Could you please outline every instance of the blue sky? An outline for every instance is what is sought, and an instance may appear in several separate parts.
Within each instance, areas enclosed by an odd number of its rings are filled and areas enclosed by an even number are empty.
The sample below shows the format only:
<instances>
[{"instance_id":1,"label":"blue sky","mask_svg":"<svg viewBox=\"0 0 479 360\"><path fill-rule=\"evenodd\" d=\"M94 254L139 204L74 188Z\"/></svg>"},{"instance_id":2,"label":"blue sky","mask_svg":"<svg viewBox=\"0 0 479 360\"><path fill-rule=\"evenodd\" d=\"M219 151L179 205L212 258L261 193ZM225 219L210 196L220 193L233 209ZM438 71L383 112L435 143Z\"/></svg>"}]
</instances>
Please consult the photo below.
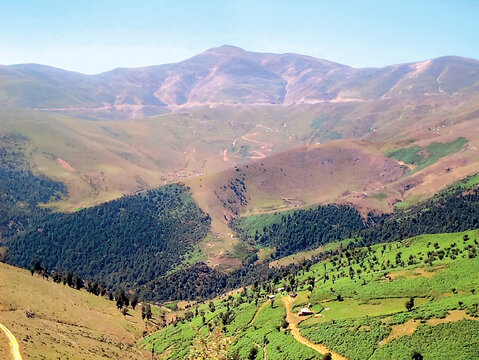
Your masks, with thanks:
<instances>
[{"instance_id":1,"label":"blue sky","mask_svg":"<svg viewBox=\"0 0 479 360\"><path fill-rule=\"evenodd\" d=\"M230 0L164 1L80 0L76 1L58 0L0 0L0 64L35 62L87 73L97 73L117 67L133 67L180 61L209 48L226 44L238 46L251 51L282 53L295 52L331 60L356 67L377 66L421 60L446 55L457 55L479 59L479 0L464 0L370 1L366 0L348 1L306 1L262 0L250 1Z\"/></svg>"}]
</instances>

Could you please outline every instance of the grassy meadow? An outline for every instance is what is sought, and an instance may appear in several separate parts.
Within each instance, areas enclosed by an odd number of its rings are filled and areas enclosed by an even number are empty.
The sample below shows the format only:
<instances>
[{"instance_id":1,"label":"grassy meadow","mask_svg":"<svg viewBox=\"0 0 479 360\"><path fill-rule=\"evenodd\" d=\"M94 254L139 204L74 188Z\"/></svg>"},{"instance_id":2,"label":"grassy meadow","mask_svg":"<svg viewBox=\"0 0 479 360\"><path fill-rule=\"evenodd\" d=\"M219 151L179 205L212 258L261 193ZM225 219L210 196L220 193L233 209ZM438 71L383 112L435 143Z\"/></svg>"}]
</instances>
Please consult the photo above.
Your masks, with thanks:
<instances>
[{"instance_id":1,"label":"grassy meadow","mask_svg":"<svg viewBox=\"0 0 479 360\"><path fill-rule=\"evenodd\" d=\"M100 296L95 296L83 290L79 291L64 285L32 275L26 270L16 268L0 263L0 322L10 329L20 343L20 349L25 359L121 359L149 359L149 355L136 344L146 327L141 319L141 311L129 309L128 315L124 316L117 309L115 303ZM0 351L0 358L8 360L9 350L1 346ZM26 311L34 312L34 317L30 318L26 316Z\"/></svg>"},{"instance_id":2,"label":"grassy meadow","mask_svg":"<svg viewBox=\"0 0 479 360\"><path fill-rule=\"evenodd\" d=\"M192 305L188 314L184 312L170 325L144 339L142 345L146 350L153 350L164 359L193 359L195 344L204 343L206 349L214 331L217 340L222 339L224 346L223 353L218 350L216 359L225 359L227 354L233 359L321 359L320 352L298 341L291 333L291 325L299 327L301 337L311 344L319 344L347 359L410 359L415 350L427 360L455 358L462 359L478 359L477 349L479 345L479 280L476 275L479 271L479 230L462 233L423 235L401 241L360 248L348 247L349 240L341 248L338 243L328 247L330 256L318 263L304 266L296 273L261 286L254 286L206 303ZM287 323L284 299L290 294L286 291L276 293L273 301L265 297L279 287L296 289L298 295L291 303L293 325ZM314 315L300 317L296 315L300 309L311 305ZM408 310L405 305L413 298L413 304ZM299 263L305 260L297 253Z\"/></svg>"}]
</instances>

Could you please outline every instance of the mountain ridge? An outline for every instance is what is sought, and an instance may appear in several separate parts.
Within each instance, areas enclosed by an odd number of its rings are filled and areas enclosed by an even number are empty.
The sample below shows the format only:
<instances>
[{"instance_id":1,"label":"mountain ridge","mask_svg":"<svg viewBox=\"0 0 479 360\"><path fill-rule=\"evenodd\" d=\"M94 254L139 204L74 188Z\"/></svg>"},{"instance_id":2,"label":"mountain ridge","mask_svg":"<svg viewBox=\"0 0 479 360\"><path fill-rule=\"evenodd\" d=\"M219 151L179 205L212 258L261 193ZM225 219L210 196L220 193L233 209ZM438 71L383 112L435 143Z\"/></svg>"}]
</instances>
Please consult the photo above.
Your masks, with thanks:
<instances>
[{"instance_id":1,"label":"mountain ridge","mask_svg":"<svg viewBox=\"0 0 479 360\"><path fill-rule=\"evenodd\" d=\"M47 175L67 186L70 198L58 205L69 210L100 203L142 190L195 177L218 175L219 180L208 190L215 191L228 183L223 172L265 158L265 165L274 164L277 159L283 159L290 170L283 182L267 183L263 169L248 174L258 182L266 182L270 196L264 198L263 204L250 203L245 211L267 211L273 201L275 208L289 205L290 198L310 204L309 200L352 203L364 210L391 211L394 204L410 197L426 197L463 177L477 173L478 124L479 60L450 56L413 63L376 68L357 69L329 61L291 53L277 54L250 52L230 45L211 49L178 63L129 69L121 68L96 75L85 75L42 65L0 66L0 111L4 136L20 133L29 139L22 150L34 173ZM295 149L319 146L318 159L342 159L341 154L349 151L355 140L361 154L373 152L376 158L403 163L409 170L384 188L381 180L354 184L355 193L337 192L343 183L331 179L340 174L349 181L357 178L338 166L331 176L329 197L307 196L324 179L320 177L312 187L306 183L293 190L297 177L310 173L312 169L295 166L306 153ZM262 192L263 187L250 184L249 191ZM391 152L399 158L387 160ZM361 165L370 166L363 156ZM337 140L337 148L327 144ZM365 200L361 192L372 195ZM360 175L366 180L369 173Z\"/></svg>"},{"instance_id":2,"label":"mountain ridge","mask_svg":"<svg viewBox=\"0 0 479 360\"><path fill-rule=\"evenodd\" d=\"M315 60L323 61L328 63L335 64L357 70L366 69L379 69L404 65L415 64L425 62L431 60L465 60L479 64L479 59L451 54L409 62L389 64L382 66L374 66L354 67L349 65L336 62L325 59L303 54L291 52L280 53L251 51L232 45L225 44L205 50L200 53L175 63L175 62L132 67L117 67L97 73L92 74L88 74L73 70L67 70L60 67L33 62L28 63L0 64L0 68L12 68L22 66L36 66L61 70L65 72L77 74L89 77L93 77L120 70L137 70L172 65L184 62L202 55L217 52L224 56L225 52L220 49L238 49L238 53L244 53L279 56L298 56Z\"/></svg>"},{"instance_id":3,"label":"mountain ridge","mask_svg":"<svg viewBox=\"0 0 479 360\"><path fill-rule=\"evenodd\" d=\"M227 45L207 50L179 63L146 66L137 68L118 68L95 75L88 75L39 64L0 65L0 87L6 95L0 98L2 106L14 106L56 111L66 111L84 107L84 111L112 108L122 111L135 107L149 109L145 113L151 115L173 111L178 108L202 105L235 105L239 104L262 105L293 105L306 103L367 101L394 96L408 97L421 95L430 96L452 95L457 92L468 93L479 90L479 60L453 56L447 56L418 62L391 65L380 68L356 68L322 59L293 53L277 54L252 52L236 47Z\"/></svg>"}]
</instances>

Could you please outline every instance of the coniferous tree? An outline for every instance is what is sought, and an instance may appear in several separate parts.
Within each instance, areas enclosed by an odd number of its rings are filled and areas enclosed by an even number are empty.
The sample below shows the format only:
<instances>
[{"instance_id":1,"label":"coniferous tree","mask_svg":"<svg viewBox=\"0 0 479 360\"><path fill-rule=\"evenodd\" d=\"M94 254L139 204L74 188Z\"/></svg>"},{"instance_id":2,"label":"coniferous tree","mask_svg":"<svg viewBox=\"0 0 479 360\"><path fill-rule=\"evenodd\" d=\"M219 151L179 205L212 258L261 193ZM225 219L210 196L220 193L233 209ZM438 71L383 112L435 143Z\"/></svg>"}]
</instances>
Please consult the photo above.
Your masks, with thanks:
<instances>
[{"instance_id":1,"label":"coniferous tree","mask_svg":"<svg viewBox=\"0 0 479 360\"><path fill-rule=\"evenodd\" d=\"M138 295L135 293L134 293L131 298L130 301L131 306L133 310L134 310L136 306L138 303Z\"/></svg>"}]
</instances>

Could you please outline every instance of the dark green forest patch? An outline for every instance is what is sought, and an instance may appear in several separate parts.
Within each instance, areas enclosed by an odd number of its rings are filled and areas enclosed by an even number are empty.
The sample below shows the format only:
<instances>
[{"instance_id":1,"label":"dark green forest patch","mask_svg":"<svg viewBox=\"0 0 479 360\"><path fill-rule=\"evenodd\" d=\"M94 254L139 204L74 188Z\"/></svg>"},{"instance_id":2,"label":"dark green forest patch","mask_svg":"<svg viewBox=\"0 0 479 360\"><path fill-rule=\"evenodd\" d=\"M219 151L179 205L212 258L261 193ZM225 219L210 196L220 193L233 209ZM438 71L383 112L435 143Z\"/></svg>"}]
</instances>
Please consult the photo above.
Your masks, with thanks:
<instances>
[{"instance_id":1,"label":"dark green forest patch","mask_svg":"<svg viewBox=\"0 0 479 360\"><path fill-rule=\"evenodd\" d=\"M24 156L24 149L28 142L27 138L21 135L14 134L4 136L0 136L0 238L12 236L18 232L26 230L33 221L42 217L48 212L37 205L40 203L46 203L52 200L57 200L68 193L64 184L50 179L42 175L34 175L30 170L29 165Z\"/></svg>"},{"instance_id":2,"label":"dark green forest patch","mask_svg":"<svg viewBox=\"0 0 479 360\"><path fill-rule=\"evenodd\" d=\"M262 246L275 247L277 251L275 258L286 256L296 252L306 250L335 241L347 238L366 228L368 224L354 208L342 205L329 205L325 206L318 206L292 212L287 212L283 214L274 214L257 216L252 222L246 218L240 219L233 223L233 227L242 235L245 240L252 241ZM260 229L261 225L265 226Z\"/></svg>"},{"instance_id":3,"label":"dark green forest patch","mask_svg":"<svg viewBox=\"0 0 479 360\"><path fill-rule=\"evenodd\" d=\"M43 267L51 270L72 271L85 278L105 283L108 287L119 286L139 286L165 274L183 260L183 256L197 243L206 236L210 225L210 218L199 209L184 186L172 185L122 198L71 214L50 213L32 228L9 241L8 263L26 268L34 261L39 261Z\"/></svg>"}]
</instances>

